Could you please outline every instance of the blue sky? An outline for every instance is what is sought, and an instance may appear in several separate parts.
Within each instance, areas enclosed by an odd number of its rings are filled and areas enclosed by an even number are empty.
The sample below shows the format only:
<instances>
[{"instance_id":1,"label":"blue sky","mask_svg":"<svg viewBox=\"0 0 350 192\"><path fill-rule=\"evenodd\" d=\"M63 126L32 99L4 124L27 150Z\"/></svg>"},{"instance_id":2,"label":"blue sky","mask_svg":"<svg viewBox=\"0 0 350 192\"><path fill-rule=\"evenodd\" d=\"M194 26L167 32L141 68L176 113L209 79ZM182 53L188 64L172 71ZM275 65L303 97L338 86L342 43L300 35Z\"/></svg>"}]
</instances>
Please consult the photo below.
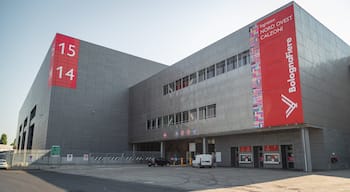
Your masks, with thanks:
<instances>
[{"instance_id":1,"label":"blue sky","mask_svg":"<svg viewBox=\"0 0 350 192\"><path fill-rule=\"evenodd\" d=\"M16 136L18 112L29 90L56 32L61 33L103 46L170 65L216 41L289 2L285 0L278 1L274 0L187 0L127 0L123 1L113 0L96 1L82 0L65 0L55 1L33 0L0 0L0 7L0 112L0 133L7 133L10 144ZM346 0L320 1L311 0L296 0L297 3L350 45L350 25L346 22L350 17L350 2Z\"/></svg>"}]
</instances>

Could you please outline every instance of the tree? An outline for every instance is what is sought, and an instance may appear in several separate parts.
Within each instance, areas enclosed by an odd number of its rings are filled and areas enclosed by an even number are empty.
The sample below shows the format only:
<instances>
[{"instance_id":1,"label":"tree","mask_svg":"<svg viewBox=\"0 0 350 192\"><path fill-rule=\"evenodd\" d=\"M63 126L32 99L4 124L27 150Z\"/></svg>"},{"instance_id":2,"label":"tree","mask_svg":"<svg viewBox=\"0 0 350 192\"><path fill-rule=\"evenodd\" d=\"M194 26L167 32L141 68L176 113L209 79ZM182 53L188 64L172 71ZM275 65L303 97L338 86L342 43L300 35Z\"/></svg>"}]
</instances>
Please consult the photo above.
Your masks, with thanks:
<instances>
[{"instance_id":1,"label":"tree","mask_svg":"<svg viewBox=\"0 0 350 192\"><path fill-rule=\"evenodd\" d=\"M6 146L7 142L7 135L3 133L1 136L0 143L5 144Z\"/></svg>"},{"instance_id":2,"label":"tree","mask_svg":"<svg viewBox=\"0 0 350 192\"><path fill-rule=\"evenodd\" d=\"M15 147L16 139L14 139L14 141L9 145Z\"/></svg>"}]
</instances>

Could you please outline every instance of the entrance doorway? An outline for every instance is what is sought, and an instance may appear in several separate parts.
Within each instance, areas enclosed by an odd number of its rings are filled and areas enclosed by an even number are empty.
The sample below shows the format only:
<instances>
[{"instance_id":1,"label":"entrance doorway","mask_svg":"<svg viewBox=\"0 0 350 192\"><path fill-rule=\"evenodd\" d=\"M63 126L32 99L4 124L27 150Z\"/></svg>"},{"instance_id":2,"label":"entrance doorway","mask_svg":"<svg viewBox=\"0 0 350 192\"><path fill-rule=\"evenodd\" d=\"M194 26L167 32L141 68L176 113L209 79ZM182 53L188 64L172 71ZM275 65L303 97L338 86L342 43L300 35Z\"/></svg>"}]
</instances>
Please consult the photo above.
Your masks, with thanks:
<instances>
[{"instance_id":1,"label":"entrance doorway","mask_svg":"<svg viewBox=\"0 0 350 192\"><path fill-rule=\"evenodd\" d=\"M291 145L281 145L282 161L282 168L285 169L293 169L294 167L294 159L293 146Z\"/></svg>"},{"instance_id":2,"label":"entrance doorway","mask_svg":"<svg viewBox=\"0 0 350 192\"><path fill-rule=\"evenodd\" d=\"M253 156L254 168L263 168L263 147L261 146L253 146Z\"/></svg>"},{"instance_id":3,"label":"entrance doorway","mask_svg":"<svg viewBox=\"0 0 350 192\"><path fill-rule=\"evenodd\" d=\"M231 166L234 167L239 167L239 163L238 162L239 159L238 154L239 156L238 151L238 147L231 147Z\"/></svg>"}]
</instances>

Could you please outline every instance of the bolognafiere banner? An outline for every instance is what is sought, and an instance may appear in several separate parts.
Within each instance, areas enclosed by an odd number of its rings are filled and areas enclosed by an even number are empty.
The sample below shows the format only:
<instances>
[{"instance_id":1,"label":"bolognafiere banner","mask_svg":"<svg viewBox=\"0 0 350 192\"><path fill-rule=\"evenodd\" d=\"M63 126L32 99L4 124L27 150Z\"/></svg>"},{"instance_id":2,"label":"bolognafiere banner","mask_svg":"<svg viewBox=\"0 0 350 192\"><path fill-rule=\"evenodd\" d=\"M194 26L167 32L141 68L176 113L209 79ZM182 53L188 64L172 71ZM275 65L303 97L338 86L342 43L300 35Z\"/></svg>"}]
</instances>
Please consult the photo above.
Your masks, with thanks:
<instances>
[{"instance_id":1,"label":"bolognafiere banner","mask_svg":"<svg viewBox=\"0 0 350 192\"><path fill-rule=\"evenodd\" d=\"M304 122L302 106L299 67L297 52L296 34L294 12L294 6L291 5L259 22L250 28L250 45L252 76L253 101L254 127L264 127L303 123Z\"/></svg>"}]
</instances>

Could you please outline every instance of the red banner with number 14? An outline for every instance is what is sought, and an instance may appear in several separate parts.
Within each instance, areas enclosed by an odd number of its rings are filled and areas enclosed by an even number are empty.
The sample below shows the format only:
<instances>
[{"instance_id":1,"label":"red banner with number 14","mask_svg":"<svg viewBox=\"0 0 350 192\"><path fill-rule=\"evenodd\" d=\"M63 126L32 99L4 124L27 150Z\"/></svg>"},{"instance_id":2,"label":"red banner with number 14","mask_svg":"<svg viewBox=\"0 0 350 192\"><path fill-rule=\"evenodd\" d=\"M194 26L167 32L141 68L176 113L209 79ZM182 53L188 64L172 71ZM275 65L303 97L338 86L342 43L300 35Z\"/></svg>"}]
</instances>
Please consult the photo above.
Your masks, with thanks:
<instances>
[{"instance_id":1,"label":"red banner with number 14","mask_svg":"<svg viewBox=\"0 0 350 192\"><path fill-rule=\"evenodd\" d=\"M52 44L51 53L50 69L49 76L49 86L57 86L75 89L78 75L78 67L79 51L80 41L77 39L60 34L56 34L55 38Z\"/></svg>"}]
</instances>

